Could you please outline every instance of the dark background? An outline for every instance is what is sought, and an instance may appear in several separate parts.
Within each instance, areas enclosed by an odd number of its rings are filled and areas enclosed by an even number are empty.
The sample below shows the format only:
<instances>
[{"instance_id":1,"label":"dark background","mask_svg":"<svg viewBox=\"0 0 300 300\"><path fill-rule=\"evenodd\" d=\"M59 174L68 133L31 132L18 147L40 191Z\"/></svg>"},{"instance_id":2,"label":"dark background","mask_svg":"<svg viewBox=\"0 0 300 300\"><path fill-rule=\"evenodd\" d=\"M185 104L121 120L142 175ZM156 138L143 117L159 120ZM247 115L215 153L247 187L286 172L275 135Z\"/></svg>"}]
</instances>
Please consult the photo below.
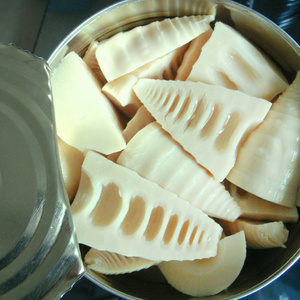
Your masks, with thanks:
<instances>
[{"instance_id":1,"label":"dark background","mask_svg":"<svg viewBox=\"0 0 300 300\"><path fill-rule=\"evenodd\" d=\"M73 29L90 16L108 6L117 2L116 0L0 0L0 41L13 43L17 46L29 51L47 60L50 55L58 45ZM300 0L239 0L238 2L248 6L259 12L272 20L293 37L298 44L300 43ZM300 299L300 262L298 261L291 269L278 279L260 291L243 299L250 300L267 300L271 299L286 300L295 300ZM72 290L63 296L62 300L71 300L120 299L92 283L84 277L73 286Z\"/></svg>"}]
</instances>

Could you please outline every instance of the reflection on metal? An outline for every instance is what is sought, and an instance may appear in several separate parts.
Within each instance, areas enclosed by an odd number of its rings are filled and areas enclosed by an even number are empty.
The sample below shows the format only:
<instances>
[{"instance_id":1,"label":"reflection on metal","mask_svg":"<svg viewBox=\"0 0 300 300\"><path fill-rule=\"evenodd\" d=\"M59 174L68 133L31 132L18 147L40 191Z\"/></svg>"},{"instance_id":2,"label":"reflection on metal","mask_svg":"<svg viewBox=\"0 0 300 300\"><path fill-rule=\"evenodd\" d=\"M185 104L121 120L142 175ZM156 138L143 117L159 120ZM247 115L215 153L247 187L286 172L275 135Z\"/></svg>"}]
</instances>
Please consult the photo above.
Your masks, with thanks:
<instances>
[{"instance_id":1,"label":"reflection on metal","mask_svg":"<svg viewBox=\"0 0 300 300\"><path fill-rule=\"evenodd\" d=\"M59 298L83 274L83 267L68 206L68 202L61 178L57 155L51 91L49 81L49 68L43 60L10 45L0 43L0 242L0 299L39 299L43 297L51 299Z\"/></svg>"}]
</instances>

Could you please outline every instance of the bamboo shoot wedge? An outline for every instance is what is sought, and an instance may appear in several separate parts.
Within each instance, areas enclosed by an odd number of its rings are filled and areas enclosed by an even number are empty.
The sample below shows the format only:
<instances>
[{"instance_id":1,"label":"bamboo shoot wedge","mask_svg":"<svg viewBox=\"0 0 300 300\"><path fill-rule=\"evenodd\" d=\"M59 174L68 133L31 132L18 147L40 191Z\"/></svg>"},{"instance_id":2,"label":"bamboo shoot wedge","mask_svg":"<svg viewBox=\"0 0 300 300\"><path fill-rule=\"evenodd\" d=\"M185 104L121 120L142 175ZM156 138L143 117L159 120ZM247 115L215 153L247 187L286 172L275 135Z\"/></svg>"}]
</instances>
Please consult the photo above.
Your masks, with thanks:
<instances>
[{"instance_id":1,"label":"bamboo shoot wedge","mask_svg":"<svg viewBox=\"0 0 300 300\"><path fill-rule=\"evenodd\" d=\"M127 144L133 136L144 127L150 123L155 121L151 114L146 109L143 105L139 107L139 108L135 114L132 118L127 124L124 130L123 131L123 135L126 142ZM114 162L116 162L119 156L122 151L118 151L120 152L115 152L108 156L106 157L108 158Z\"/></svg>"},{"instance_id":2,"label":"bamboo shoot wedge","mask_svg":"<svg viewBox=\"0 0 300 300\"><path fill-rule=\"evenodd\" d=\"M141 106L140 102L133 91L133 87L139 78L173 79L174 79L178 69L181 63L184 54L189 45L186 44L178 48L163 56L152 61L133 71L105 84L102 89L102 90L113 103L123 112L129 117L133 117L137 110Z\"/></svg>"},{"instance_id":3,"label":"bamboo shoot wedge","mask_svg":"<svg viewBox=\"0 0 300 300\"><path fill-rule=\"evenodd\" d=\"M217 256L208 259L189 261L175 261L163 262L158 265L159 268L171 286L188 295L195 297L204 297L214 295L229 287L233 283L240 273L244 265L246 257L246 244L244 232L240 232L233 235L223 238L220 242Z\"/></svg>"},{"instance_id":4,"label":"bamboo shoot wedge","mask_svg":"<svg viewBox=\"0 0 300 300\"><path fill-rule=\"evenodd\" d=\"M57 68L52 71L51 78L52 90L57 132L58 136L69 145L74 147L81 151L87 149L91 149L107 155L114 152L124 149L126 145L122 132L122 128L119 115L106 97L101 91L100 85L91 70L78 54L74 52L69 52L61 61Z\"/></svg>"},{"instance_id":5,"label":"bamboo shoot wedge","mask_svg":"<svg viewBox=\"0 0 300 300\"><path fill-rule=\"evenodd\" d=\"M298 211L296 206L290 207L283 206L260 198L254 195L243 190L232 183L226 182L226 186L231 195L239 205L242 211L241 218L250 220L263 221L281 221L287 223L296 223L299 218Z\"/></svg>"},{"instance_id":6,"label":"bamboo shoot wedge","mask_svg":"<svg viewBox=\"0 0 300 300\"><path fill-rule=\"evenodd\" d=\"M203 47L199 58L193 66L187 80L196 81L201 81L206 83L220 85L229 88L241 91L252 96L271 100L277 95L284 91L287 87L288 83L280 69L268 57L241 34L231 27L221 22L215 24L214 30L210 38Z\"/></svg>"},{"instance_id":7,"label":"bamboo shoot wedge","mask_svg":"<svg viewBox=\"0 0 300 300\"><path fill-rule=\"evenodd\" d=\"M125 139L126 143L128 143L136 133L142 129L149 124L155 121L151 114L148 112L146 108L142 105L137 111L133 118L128 122L124 130L123 131L123 135Z\"/></svg>"},{"instance_id":8,"label":"bamboo shoot wedge","mask_svg":"<svg viewBox=\"0 0 300 300\"><path fill-rule=\"evenodd\" d=\"M79 188L71 207L74 222L79 243L82 243L98 250L114 252L127 256L136 256L155 261L168 260L191 260L199 258L211 257L216 255L219 240L222 233L222 227L200 210L192 206L172 193L163 189L156 184L141 177L131 170L116 164L99 154L92 151L88 151L84 160Z\"/></svg>"},{"instance_id":9,"label":"bamboo shoot wedge","mask_svg":"<svg viewBox=\"0 0 300 300\"><path fill-rule=\"evenodd\" d=\"M64 184L69 200L72 201L76 194L79 185L81 173L81 168L84 158L84 154L77 149L71 146L66 143L61 139L57 136L57 142L59 158L62 176L63 178Z\"/></svg>"},{"instance_id":10,"label":"bamboo shoot wedge","mask_svg":"<svg viewBox=\"0 0 300 300\"><path fill-rule=\"evenodd\" d=\"M196 161L211 172L217 181L222 182L235 163L236 157L240 146L258 124L262 122L269 110L272 104L266 100L249 96L239 91L229 89L219 86L213 86L201 82L173 81L146 79L140 79L134 87L134 91L138 97L152 115L173 138L182 145L185 150L195 157Z\"/></svg>"},{"instance_id":11,"label":"bamboo shoot wedge","mask_svg":"<svg viewBox=\"0 0 300 300\"><path fill-rule=\"evenodd\" d=\"M214 19L213 15L198 15L194 16L188 16L172 18L172 19L167 18L161 21L156 21L146 25L136 27L126 32L121 32L105 40L101 41L96 50L96 57L100 67L107 81L111 81L132 71L186 44L202 33L206 31L210 28L210 24Z\"/></svg>"},{"instance_id":12,"label":"bamboo shoot wedge","mask_svg":"<svg viewBox=\"0 0 300 300\"><path fill-rule=\"evenodd\" d=\"M274 103L269 113L266 118L256 130L252 134L240 150L236 164L228 176L228 180L245 190L257 196L269 201L282 205L290 207L295 206L297 193L300 181L300 71L293 82L287 89Z\"/></svg>"},{"instance_id":13,"label":"bamboo shoot wedge","mask_svg":"<svg viewBox=\"0 0 300 300\"><path fill-rule=\"evenodd\" d=\"M239 217L242 212L239 206L225 189L223 185L215 180L204 168L197 164L193 157L183 150L181 146L165 131L161 127L157 122L153 122L142 129L131 139L116 162L136 172L143 177L156 183L163 188L174 193L179 197L187 201L210 216L233 221Z\"/></svg>"},{"instance_id":14,"label":"bamboo shoot wedge","mask_svg":"<svg viewBox=\"0 0 300 300\"><path fill-rule=\"evenodd\" d=\"M138 257L130 257L111 252L106 251L102 251L91 248L84 257L84 261L89 269L104 274L120 274L129 273L137 271L148 268L159 263L157 262Z\"/></svg>"},{"instance_id":15,"label":"bamboo shoot wedge","mask_svg":"<svg viewBox=\"0 0 300 300\"><path fill-rule=\"evenodd\" d=\"M98 47L99 43L98 41L93 41L89 46L83 57L83 60L89 67L96 76L101 87L102 88L106 82L106 80L100 68L97 60L95 55L97 47Z\"/></svg>"},{"instance_id":16,"label":"bamboo shoot wedge","mask_svg":"<svg viewBox=\"0 0 300 300\"><path fill-rule=\"evenodd\" d=\"M201 34L196 38L192 40L184 56L181 64L177 71L176 78L174 79L185 81L189 75L195 62L198 60L203 47L212 35L213 31L210 27L207 31Z\"/></svg>"},{"instance_id":17,"label":"bamboo shoot wedge","mask_svg":"<svg viewBox=\"0 0 300 300\"><path fill-rule=\"evenodd\" d=\"M258 249L274 248L278 247L287 248L284 244L288 239L289 232L285 225L282 221L266 222L253 221L249 220L238 219L233 222L228 222L221 219L220 223L224 228L224 232L229 232L232 234L236 234L237 232L244 231L246 239L247 246L251 248Z\"/></svg>"}]
</instances>

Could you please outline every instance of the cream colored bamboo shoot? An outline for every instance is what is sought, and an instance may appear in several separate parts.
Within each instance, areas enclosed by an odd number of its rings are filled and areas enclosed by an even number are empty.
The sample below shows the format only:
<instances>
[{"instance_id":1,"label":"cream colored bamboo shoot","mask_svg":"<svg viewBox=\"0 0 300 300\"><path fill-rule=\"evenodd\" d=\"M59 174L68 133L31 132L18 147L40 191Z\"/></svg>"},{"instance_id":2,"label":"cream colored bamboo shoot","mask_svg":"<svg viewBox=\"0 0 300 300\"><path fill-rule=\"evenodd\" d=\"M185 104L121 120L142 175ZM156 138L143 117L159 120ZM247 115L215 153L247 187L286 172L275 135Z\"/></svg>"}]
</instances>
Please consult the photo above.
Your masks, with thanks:
<instances>
[{"instance_id":1,"label":"cream colored bamboo shoot","mask_svg":"<svg viewBox=\"0 0 300 300\"><path fill-rule=\"evenodd\" d=\"M189 42L196 37L209 29L211 23L214 19L213 15L202 16L201 14L194 16L188 16L172 18L167 18L161 21L156 21L143 26L138 26L128 31L119 33L106 40L101 41L96 51L96 57L100 67L107 80L111 81L128 73L156 59Z\"/></svg>"},{"instance_id":2,"label":"cream colored bamboo shoot","mask_svg":"<svg viewBox=\"0 0 300 300\"><path fill-rule=\"evenodd\" d=\"M201 211L172 193L163 189L156 184L141 177L136 173L112 162L103 156L92 151L88 151L84 160L79 188L71 207L74 222L79 243L82 243L98 250L114 252L127 256L136 256L156 261L177 259L176 260L204 258L215 256L217 252L217 246L223 229L213 220Z\"/></svg>"},{"instance_id":3,"label":"cream colored bamboo shoot","mask_svg":"<svg viewBox=\"0 0 300 300\"><path fill-rule=\"evenodd\" d=\"M188 261L177 261L163 262L158 265L161 271L171 286L180 291L188 295L195 297L201 297L214 295L224 290L233 283L240 273L243 267L246 256L246 244L245 237L243 232L240 232L222 239L219 244L217 256L212 258L200 260Z\"/></svg>"},{"instance_id":4,"label":"cream colored bamboo shoot","mask_svg":"<svg viewBox=\"0 0 300 300\"><path fill-rule=\"evenodd\" d=\"M142 269L146 269L152 266L157 264L157 262L138 257L132 257L121 255L120 254L106 251L102 251L91 248L87 253L84 258L85 263L86 263L88 268L99 273L106 274L120 274L129 273L142 270Z\"/></svg>"},{"instance_id":5,"label":"cream colored bamboo shoot","mask_svg":"<svg viewBox=\"0 0 300 300\"><path fill-rule=\"evenodd\" d=\"M172 81L148 79L140 79L134 87L134 90L138 97L155 119L185 150L195 157L196 161L211 172L217 181L223 181L235 163L237 154L240 147L257 125L263 121L271 106L270 102L260 98L249 96L239 91L236 91L219 86L214 86L199 82L181 81Z\"/></svg>"}]
</instances>

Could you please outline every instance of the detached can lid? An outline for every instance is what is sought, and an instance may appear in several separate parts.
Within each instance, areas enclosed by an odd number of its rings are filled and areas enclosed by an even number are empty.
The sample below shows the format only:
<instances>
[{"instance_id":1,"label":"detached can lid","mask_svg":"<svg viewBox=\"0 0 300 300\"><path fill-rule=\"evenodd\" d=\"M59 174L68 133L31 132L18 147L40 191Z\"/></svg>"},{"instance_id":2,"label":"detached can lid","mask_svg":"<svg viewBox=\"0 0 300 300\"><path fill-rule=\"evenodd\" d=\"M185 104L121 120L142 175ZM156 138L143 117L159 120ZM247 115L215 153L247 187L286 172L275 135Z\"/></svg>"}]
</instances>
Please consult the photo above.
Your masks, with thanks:
<instances>
[{"instance_id":1,"label":"detached can lid","mask_svg":"<svg viewBox=\"0 0 300 300\"><path fill-rule=\"evenodd\" d=\"M62 179L57 152L55 125L50 82L50 69L44 60L9 44L0 43L0 299L55 299L59 298L83 275L84 271L67 198Z\"/></svg>"}]
</instances>

